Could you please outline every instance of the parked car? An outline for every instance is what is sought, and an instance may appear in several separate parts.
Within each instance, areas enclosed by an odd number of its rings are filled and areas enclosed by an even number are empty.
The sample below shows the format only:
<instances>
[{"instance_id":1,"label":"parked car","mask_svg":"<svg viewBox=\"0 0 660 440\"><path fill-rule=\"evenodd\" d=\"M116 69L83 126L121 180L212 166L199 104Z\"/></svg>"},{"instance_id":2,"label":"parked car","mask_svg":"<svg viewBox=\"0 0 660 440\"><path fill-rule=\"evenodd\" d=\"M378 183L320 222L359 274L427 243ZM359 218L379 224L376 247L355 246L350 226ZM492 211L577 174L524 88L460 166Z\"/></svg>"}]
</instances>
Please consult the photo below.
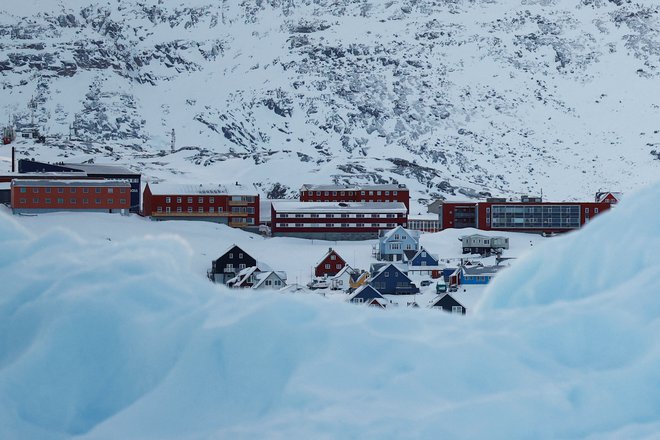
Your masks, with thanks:
<instances>
[{"instance_id":1,"label":"parked car","mask_svg":"<svg viewBox=\"0 0 660 440\"><path fill-rule=\"evenodd\" d=\"M331 286L327 279L323 278L319 279L314 279L309 283L307 285L308 288L312 290L321 289L326 289Z\"/></svg>"},{"instance_id":2,"label":"parked car","mask_svg":"<svg viewBox=\"0 0 660 440\"><path fill-rule=\"evenodd\" d=\"M424 287L429 286L431 285L431 281L429 280L423 280L420 282L420 286Z\"/></svg>"},{"instance_id":3,"label":"parked car","mask_svg":"<svg viewBox=\"0 0 660 440\"><path fill-rule=\"evenodd\" d=\"M458 290L458 285L454 284L452 284L453 285L450 285L448 290L450 291L448 292L457 292Z\"/></svg>"}]
</instances>

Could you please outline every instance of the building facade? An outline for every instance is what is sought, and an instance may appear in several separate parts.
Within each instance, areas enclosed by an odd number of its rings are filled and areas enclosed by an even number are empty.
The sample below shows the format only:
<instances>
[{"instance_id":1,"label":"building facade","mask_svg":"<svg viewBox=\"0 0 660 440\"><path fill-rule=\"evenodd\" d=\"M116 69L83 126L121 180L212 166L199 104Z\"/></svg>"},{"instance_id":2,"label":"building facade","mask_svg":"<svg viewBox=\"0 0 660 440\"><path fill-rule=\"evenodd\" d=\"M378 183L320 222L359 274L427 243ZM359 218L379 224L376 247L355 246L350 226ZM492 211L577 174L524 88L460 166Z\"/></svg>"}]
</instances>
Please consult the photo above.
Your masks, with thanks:
<instances>
[{"instance_id":1,"label":"building facade","mask_svg":"<svg viewBox=\"0 0 660 440\"><path fill-rule=\"evenodd\" d=\"M381 231L376 255L377 260L392 261L403 261L405 251L419 251L419 232L405 229L403 226L398 226L388 231Z\"/></svg>"},{"instance_id":2,"label":"building facade","mask_svg":"<svg viewBox=\"0 0 660 440\"><path fill-rule=\"evenodd\" d=\"M212 261L211 269L208 272L208 276L212 281L225 284L229 279L233 278L241 271L249 267L256 267L257 263L256 259L236 245L232 245L228 250L223 253L220 257Z\"/></svg>"},{"instance_id":3,"label":"building facade","mask_svg":"<svg viewBox=\"0 0 660 440\"><path fill-rule=\"evenodd\" d=\"M240 228L257 229L259 224L259 195L252 191L239 185L188 185L146 184L143 196L143 215L148 216L155 220L195 220L210 221Z\"/></svg>"},{"instance_id":4,"label":"building facade","mask_svg":"<svg viewBox=\"0 0 660 440\"><path fill-rule=\"evenodd\" d=\"M83 164L69 163L48 163L24 159L18 160L18 174L31 174L30 178L35 178L34 175L41 173L55 173L64 177L77 179L83 176L90 179L119 180L130 183L130 212L139 213L140 209L141 174L130 170L128 168L111 164L93 164L87 163Z\"/></svg>"},{"instance_id":5,"label":"building facade","mask_svg":"<svg viewBox=\"0 0 660 440\"><path fill-rule=\"evenodd\" d=\"M328 251L315 266L314 273L316 277L333 276L338 274L346 265L345 260L334 250L331 247Z\"/></svg>"},{"instance_id":6,"label":"building facade","mask_svg":"<svg viewBox=\"0 0 660 440\"><path fill-rule=\"evenodd\" d=\"M368 202L364 203L334 202L300 202L274 201L271 205L271 231L273 236L288 236L311 239L334 240L361 240L377 238L380 230L390 229L400 225L406 226L407 220L407 208L402 202Z\"/></svg>"},{"instance_id":7,"label":"building facade","mask_svg":"<svg viewBox=\"0 0 660 440\"><path fill-rule=\"evenodd\" d=\"M588 222L595 216L611 208L619 200L611 193L600 193L595 202L543 202L540 198L523 196L520 201L510 201L498 198L490 198L483 202L443 202L439 216L440 229L455 228L475 228L483 230L542 233L553 233L564 232L579 228Z\"/></svg>"},{"instance_id":8,"label":"building facade","mask_svg":"<svg viewBox=\"0 0 660 440\"><path fill-rule=\"evenodd\" d=\"M128 214L130 207L130 183L121 181L99 180L50 180L40 179L34 180L16 179L11 182L11 205L13 213L36 213L66 211L82 211L119 213Z\"/></svg>"},{"instance_id":9,"label":"building facade","mask_svg":"<svg viewBox=\"0 0 660 440\"><path fill-rule=\"evenodd\" d=\"M349 202L358 203L381 202L399 202L404 204L408 210L410 197L408 188L402 184L366 185L320 185L304 184L300 190L300 202Z\"/></svg>"}]
</instances>

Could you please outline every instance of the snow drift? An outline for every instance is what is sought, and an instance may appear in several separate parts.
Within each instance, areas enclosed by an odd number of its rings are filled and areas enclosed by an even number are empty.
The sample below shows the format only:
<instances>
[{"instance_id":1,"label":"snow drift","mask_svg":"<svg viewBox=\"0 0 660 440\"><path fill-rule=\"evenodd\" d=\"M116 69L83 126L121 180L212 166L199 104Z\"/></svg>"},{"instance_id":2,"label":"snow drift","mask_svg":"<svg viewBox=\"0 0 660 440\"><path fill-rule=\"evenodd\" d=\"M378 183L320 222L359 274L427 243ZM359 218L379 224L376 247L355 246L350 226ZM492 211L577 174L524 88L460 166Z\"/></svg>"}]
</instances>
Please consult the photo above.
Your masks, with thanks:
<instances>
[{"instance_id":1,"label":"snow drift","mask_svg":"<svg viewBox=\"0 0 660 440\"><path fill-rule=\"evenodd\" d=\"M95 439L232 438L652 438L660 428L660 343L655 336L660 329L660 265L653 253L659 243L660 185L637 194L580 232L557 238L498 278L478 313L462 317L429 310L378 310L327 301L315 295L298 296L269 293L232 293L213 286L189 270L192 249L178 237L153 237L121 243L91 243L63 230L44 234L27 231L8 216L0 214L0 403L0 438L91 438Z\"/></svg>"}]
</instances>

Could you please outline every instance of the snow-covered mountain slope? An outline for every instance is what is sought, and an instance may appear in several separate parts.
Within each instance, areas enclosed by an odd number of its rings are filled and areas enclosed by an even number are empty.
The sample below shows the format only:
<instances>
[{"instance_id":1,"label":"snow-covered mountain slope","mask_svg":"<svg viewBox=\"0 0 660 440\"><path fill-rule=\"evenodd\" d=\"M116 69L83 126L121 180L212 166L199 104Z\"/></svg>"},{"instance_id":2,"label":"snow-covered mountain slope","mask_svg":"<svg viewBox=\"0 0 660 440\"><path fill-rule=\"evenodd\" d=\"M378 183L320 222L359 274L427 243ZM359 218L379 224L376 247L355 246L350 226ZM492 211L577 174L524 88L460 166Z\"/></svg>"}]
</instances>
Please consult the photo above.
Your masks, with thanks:
<instances>
[{"instance_id":1,"label":"snow-covered mountain slope","mask_svg":"<svg viewBox=\"0 0 660 440\"><path fill-rule=\"evenodd\" d=\"M555 199L587 198L600 188L626 191L657 178L660 162L660 33L660 8L655 1L593 0L394 0L218 1L134 0L115 2L26 0L2 3L0 21L0 121L11 117L19 127L30 122L31 116L49 137L49 146L26 147L24 153L52 160L106 156L135 166L152 178L193 181L242 180L256 183L263 194L292 196L303 181L406 182L418 198L489 194L543 193ZM172 129L176 134L175 153L170 151Z\"/></svg>"},{"instance_id":2,"label":"snow-covered mountain slope","mask_svg":"<svg viewBox=\"0 0 660 440\"><path fill-rule=\"evenodd\" d=\"M392 308L380 310L325 299L317 295L231 292L209 283L195 269L199 251L194 241L162 235L108 241L99 237L99 228L77 228L82 235L46 225L60 215L39 216L40 229L33 218L11 217L0 210L0 399L0 439L373 439L377 438L452 439L655 439L660 428L660 338L660 267L656 250L660 245L660 184L625 199L618 208L593 220L582 230L544 241L494 280L480 309L463 317L429 309ZM278 251L297 249L287 260L309 259L313 245L304 240L286 239ZM207 242L238 238L245 233L219 226L216 235L205 234ZM118 219L112 235L126 230L127 220ZM168 225L185 230L186 221Z\"/></svg>"}]
</instances>

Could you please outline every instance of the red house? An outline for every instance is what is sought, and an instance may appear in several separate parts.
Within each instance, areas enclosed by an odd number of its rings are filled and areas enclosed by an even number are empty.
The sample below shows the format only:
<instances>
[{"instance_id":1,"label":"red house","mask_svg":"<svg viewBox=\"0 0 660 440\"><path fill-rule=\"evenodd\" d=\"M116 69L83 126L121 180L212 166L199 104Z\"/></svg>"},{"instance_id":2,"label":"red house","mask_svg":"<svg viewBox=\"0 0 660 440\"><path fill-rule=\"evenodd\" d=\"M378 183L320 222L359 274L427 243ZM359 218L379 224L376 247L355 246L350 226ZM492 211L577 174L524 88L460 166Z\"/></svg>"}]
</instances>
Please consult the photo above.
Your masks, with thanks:
<instances>
[{"instance_id":1,"label":"red house","mask_svg":"<svg viewBox=\"0 0 660 440\"><path fill-rule=\"evenodd\" d=\"M259 196L255 191L240 185L194 185L146 184L143 195L143 216L149 216L154 220L200 220L216 222L239 228L257 228L259 224Z\"/></svg>"},{"instance_id":2,"label":"red house","mask_svg":"<svg viewBox=\"0 0 660 440\"><path fill-rule=\"evenodd\" d=\"M329 248L328 252L324 255L322 259L316 264L315 269L315 277L334 276L343 269L346 265L345 260L335 251L331 248Z\"/></svg>"},{"instance_id":3,"label":"red house","mask_svg":"<svg viewBox=\"0 0 660 440\"><path fill-rule=\"evenodd\" d=\"M439 221L440 229L469 227L484 230L520 232L549 233L564 232L580 228L595 216L609 209L619 201L615 193L605 192L597 194L594 202L544 202L541 198L524 196L518 201L513 201L502 198L489 198L485 201L477 202L442 202L440 206Z\"/></svg>"},{"instance_id":4,"label":"red house","mask_svg":"<svg viewBox=\"0 0 660 440\"><path fill-rule=\"evenodd\" d=\"M304 184L300 191L300 202L353 202L358 203L381 202L399 202L404 204L408 210L410 197L408 188L403 184L360 185L318 185Z\"/></svg>"},{"instance_id":5,"label":"red house","mask_svg":"<svg viewBox=\"0 0 660 440\"><path fill-rule=\"evenodd\" d=\"M128 214L131 204L131 186L128 181L110 180L54 180L38 179L34 180L22 179L16 179L11 181L11 205L13 213L35 213L65 211L114 212Z\"/></svg>"}]
</instances>

